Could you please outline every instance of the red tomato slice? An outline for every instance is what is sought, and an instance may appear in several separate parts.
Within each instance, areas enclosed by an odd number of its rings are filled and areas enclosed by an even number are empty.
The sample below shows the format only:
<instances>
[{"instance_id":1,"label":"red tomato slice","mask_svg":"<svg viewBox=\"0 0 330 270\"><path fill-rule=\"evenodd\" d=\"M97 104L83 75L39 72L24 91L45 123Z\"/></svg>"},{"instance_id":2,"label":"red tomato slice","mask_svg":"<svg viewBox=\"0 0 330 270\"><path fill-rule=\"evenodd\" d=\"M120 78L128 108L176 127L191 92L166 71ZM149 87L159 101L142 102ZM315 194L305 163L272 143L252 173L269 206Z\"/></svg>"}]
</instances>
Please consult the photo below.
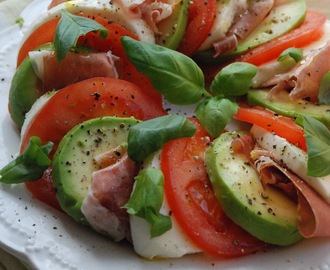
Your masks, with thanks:
<instances>
[{"instance_id":1,"label":"red tomato slice","mask_svg":"<svg viewBox=\"0 0 330 270\"><path fill-rule=\"evenodd\" d=\"M105 39L100 38L97 33L90 33L78 40L78 44L80 44L99 52L106 52L110 51L121 59L123 63L123 67L118 71L120 80L121 79L129 81L140 86L143 92L145 92L161 105L162 103L162 96L153 87L150 80L145 76L138 72L134 66L127 58L120 40L121 36L129 36L136 39L138 38L129 31L118 24L110 22L103 18L94 16L90 18L96 21L107 29L109 34ZM30 51L43 44L54 41L54 37L59 18L55 18L45 23L35 30L26 40L21 47L18 56L17 65L18 67ZM80 16L90 17L81 13Z\"/></svg>"},{"instance_id":2,"label":"red tomato slice","mask_svg":"<svg viewBox=\"0 0 330 270\"><path fill-rule=\"evenodd\" d=\"M248 62L255 65L260 65L268 61L275 59L286 49L291 47L295 47L300 48L305 46L321 38L324 30L323 27L326 20L326 16L318 12L309 10L306 15L304 22L298 27L287 33L277 38L276 38L265 44L255 48L246 53L236 60L239 61Z\"/></svg>"},{"instance_id":3,"label":"red tomato slice","mask_svg":"<svg viewBox=\"0 0 330 270\"><path fill-rule=\"evenodd\" d=\"M256 239L234 223L226 216L219 203L212 189L206 170L204 160L204 154L210 142L210 137L206 131L200 125L197 120L192 120L198 128L196 134L191 138L176 139L166 143L162 151L161 160L161 167L165 177L165 196L167 196L168 202L174 216L188 237L201 249L207 254L224 257L228 257L239 256L251 253L264 248L266 244Z\"/></svg>"},{"instance_id":4,"label":"red tomato slice","mask_svg":"<svg viewBox=\"0 0 330 270\"><path fill-rule=\"evenodd\" d=\"M306 143L304 135L303 128L295 123L293 119L283 116L277 114L271 111L258 106L252 107L241 106L238 110L237 114L234 117L235 119L257 125L284 138L291 143L301 148L306 152Z\"/></svg>"},{"instance_id":5,"label":"red tomato slice","mask_svg":"<svg viewBox=\"0 0 330 270\"><path fill-rule=\"evenodd\" d=\"M184 36L177 50L182 53L186 54L187 56L191 56L201 45L207 37L213 24L216 10L216 0L194 0L190 1L188 18L188 22Z\"/></svg>"},{"instance_id":6,"label":"red tomato slice","mask_svg":"<svg viewBox=\"0 0 330 270\"><path fill-rule=\"evenodd\" d=\"M37 28L23 43L19 51L17 61L17 68L27 56L29 52L34 50L36 48L46 43L53 42L55 33L56 27L59 21L59 18L55 18L46 22Z\"/></svg>"},{"instance_id":7,"label":"red tomato slice","mask_svg":"<svg viewBox=\"0 0 330 270\"><path fill-rule=\"evenodd\" d=\"M59 91L44 105L31 122L27 128L22 140L20 152L22 153L25 149L31 136L38 136L44 145L48 141L54 142L54 148L50 156L53 155L62 137L72 128L76 125L88 119L110 115L114 115L120 117L128 117L133 116L138 119L145 120L160 116L165 115L166 111L141 91L140 87L126 81L112 78L94 78L72 84ZM44 179L33 182L27 183L27 186L34 196L51 205L54 205L54 201L57 201L51 178L46 172Z\"/></svg>"}]
</instances>

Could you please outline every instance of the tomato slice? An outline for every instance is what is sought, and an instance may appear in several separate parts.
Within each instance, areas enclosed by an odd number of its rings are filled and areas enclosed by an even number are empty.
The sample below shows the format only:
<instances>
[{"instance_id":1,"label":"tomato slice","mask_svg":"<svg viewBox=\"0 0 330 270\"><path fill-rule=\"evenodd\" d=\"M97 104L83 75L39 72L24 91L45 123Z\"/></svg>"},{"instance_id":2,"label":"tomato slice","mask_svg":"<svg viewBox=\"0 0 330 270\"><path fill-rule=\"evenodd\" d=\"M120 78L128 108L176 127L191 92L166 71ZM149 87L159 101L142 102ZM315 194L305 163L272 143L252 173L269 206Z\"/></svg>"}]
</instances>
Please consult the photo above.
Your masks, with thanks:
<instances>
[{"instance_id":1,"label":"tomato slice","mask_svg":"<svg viewBox=\"0 0 330 270\"><path fill-rule=\"evenodd\" d=\"M165 144L162 151L161 160L161 168L165 177L165 196L167 196L168 202L174 216L188 237L202 250L207 254L224 257L233 257L251 253L264 248L266 244L256 239L234 223L226 216L213 191L206 171L204 159L204 154L210 142L210 136L200 125L196 119L192 120L198 128L196 134L191 138L184 138L173 140Z\"/></svg>"},{"instance_id":2,"label":"tomato slice","mask_svg":"<svg viewBox=\"0 0 330 270\"><path fill-rule=\"evenodd\" d=\"M201 45L207 37L213 24L216 10L216 0L193 0L190 1L188 17L188 21L185 33L183 38L177 49L179 52L183 53L188 56L191 56Z\"/></svg>"},{"instance_id":3,"label":"tomato slice","mask_svg":"<svg viewBox=\"0 0 330 270\"><path fill-rule=\"evenodd\" d=\"M54 142L54 148L50 156L52 157L62 137L72 128L76 125L88 119L110 115L114 115L120 117L133 117L143 120L165 115L166 111L145 94L141 91L140 87L126 81L112 78L94 78L69 85L56 93L41 109L32 120L23 136L20 151L22 153L26 149L30 136L38 136L44 145L48 141ZM52 206L56 200L55 191L52 185L52 180L50 175L46 173L43 179L25 184L35 197Z\"/></svg>"},{"instance_id":4,"label":"tomato slice","mask_svg":"<svg viewBox=\"0 0 330 270\"><path fill-rule=\"evenodd\" d=\"M60 19L59 18L55 18L46 22L40 26L36 29L30 35L23 43L18 53L17 62L16 66L19 67L22 62L28 55L29 52L42 45L51 42L53 42L55 33L56 27Z\"/></svg>"},{"instance_id":5,"label":"tomato slice","mask_svg":"<svg viewBox=\"0 0 330 270\"><path fill-rule=\"evenodd\" d=\"M105 27L108 31L108 36L104 39L100 38L98 34L92 32L78 39L78 44L83 45L98 52L106 52L110 51L121 59L123 66L117 70L119 74L119 78L131 82L140 86L141 90L145 92L161 105L162 103L162 96L154 89L150 80L145 76L137 71L135 67L127 58L120 40L121 37L128 36L137 39L137 37L120 25L109 21L103 18L94 16L90 17L88 15L80 14L80 15L94 20ZM53 42L57 24L58 24L59 18L55 18L48 21L35 30L26 40L21 47L18 55L17 66L19 66L29 52L41 45L49 42Z\"/></svg>"},{"instance_id":6,"label":"tomato slice","mask_svg":"<svg viewBox=\"0 0 330 270\"><path fill-rule=\"evenodd\" d=\"M271 111L258 106L252 107L240 106L237 113L234 117L235 119L257 125L284 138L291 143L301 148L306 152L306 143L304 135L303 128L295 123L293 119L283 116L277 114Z\"/></svg>"},{"instance_id":7,"label":"tomato slice","mask_svg":"<svg viewBox=\"0 0 330 270\"><path fill-rule=\"evenodd\" d=\"M290 47L295 47L300 48L305 46L317 40L322 36L324 31L323 27L326 21L326 16L322 14L312 10L308 10L304 22L300 26L285 34L277 38L276 38L265 44L255 48L244 54L236 60L239 61L248 62L255 65L260 65L269 61L275 59L286 49Z\"/></svg>"}]
</instances>

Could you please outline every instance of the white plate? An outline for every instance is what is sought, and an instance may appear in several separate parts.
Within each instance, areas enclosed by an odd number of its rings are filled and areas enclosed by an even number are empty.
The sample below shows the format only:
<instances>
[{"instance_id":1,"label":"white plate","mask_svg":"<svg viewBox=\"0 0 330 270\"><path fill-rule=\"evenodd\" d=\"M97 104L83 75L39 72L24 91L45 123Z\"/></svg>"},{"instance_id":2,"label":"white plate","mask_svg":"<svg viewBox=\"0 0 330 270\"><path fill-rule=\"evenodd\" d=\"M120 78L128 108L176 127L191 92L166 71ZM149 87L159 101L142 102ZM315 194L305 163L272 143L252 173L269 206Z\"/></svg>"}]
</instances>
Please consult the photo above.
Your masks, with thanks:
<instances>
[{"instance_id":1,"label":"white plate","mask_svg":"<svg viewBox=\"0 0 330 270\"><path fill-rule=\"evenodd\" d=\"M23 185L0 185L0 243L2 247L24 260L34 269L87 269L96 269L100 270L113 269L261 269L330 269L330 241L326 239L305 240L294 246L283 248L278 248L240 258L225 260L217 258L212 258L202 255L191 255L180 259L170 260L147 261L139 258L128 244L116 244L105 238L76 223L65 215L33 199ZM1 127L0 136L0 168L8 163L18 153L19 134L9 117L7 109L8 90L10 86L10 81L15 70L16 55L22 34L17 25L10 28L0 31L0 99L0 123ZM32 21L47 4L49 0L36 0L22 14L27 24Z\"/></svg>"}]
</instances>

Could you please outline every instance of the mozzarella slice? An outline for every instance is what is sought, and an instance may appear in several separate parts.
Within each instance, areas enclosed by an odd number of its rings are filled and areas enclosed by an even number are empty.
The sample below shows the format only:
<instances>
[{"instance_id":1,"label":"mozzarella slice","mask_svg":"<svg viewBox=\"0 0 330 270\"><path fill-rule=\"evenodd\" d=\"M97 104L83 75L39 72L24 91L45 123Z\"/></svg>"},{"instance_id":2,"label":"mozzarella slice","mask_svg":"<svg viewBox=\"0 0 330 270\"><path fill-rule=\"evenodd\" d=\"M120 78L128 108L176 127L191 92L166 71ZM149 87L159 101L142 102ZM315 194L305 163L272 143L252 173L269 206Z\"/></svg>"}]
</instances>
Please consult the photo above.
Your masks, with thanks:
<instances>
[{"instance_id":1,"label":"mozzarella slice","mask_svg":"<svg viewBox=\"0 0 330 270\"><path fill-rule=\"evenodd\" d=\"M151 43L155 43L155 39L154 34L152 30L148 24L144 20L137 18L129 18L126 14L122 8L112 1L106 0L73 0L58 5L51 9L46 11L41 14L37 21L34 22L31 28L27 30L26 37L27 37L36 29L41 25L47 21L53 18L60 16L61 10L65 10L73 14L77 14L82 13L92 16L97 16L105 18L111 22L114 22L124 27L130 31L138 37L142 41L150 42Z\"/></svg>"},{"instance_id":2,"label":"mozzarella slice","mask_svg":"<svg viewBox=\"0 0 330 270\"><path fill-rule=\"evenodd\" d=\"M216 15L209 35L200 47L199 50L202 51L208 49L212 47L214 42L218 41L224 38L229 29L233 22L236 13L238 2L237 0L229 0L231 1L225 0L220 0L216 2Z\"/></svg>"},{"instance_id":3,"label":"mozzarella slice","mask_svg":"<svg viewBox=\"0 0 330 270\"><path fill-rule=\"evenodd\" d=\"M174 258L181 257L187 254L196 253L201 252L201 250L194 246L191 242L186 236L173 216L171 216L172 224L172 228L168 231L162 235L157 237L151 238L149 224L143 219L134 215L130 215L131 234L135 252L141 256L150 259L157 257L160 258ZM168 205L167 199L165 195L164 197L163 204L160 211L163 215L169 215L171 211ZM158 153L153 159L150 166L159 170L160 166L160 157Z\"/></svg>"},{"instance_id":4,"label":"mozzarella slice","mask_svg":"<svg viewBox=\"0 0 330 270\"><path fill-rule=\"evenodd\" d=\"M313 177L307 175L307 164L308 156L306 152L290 143L283 138L254 125L250 131L257 142L261 147L269 151L274 157L277 162L282 162L293 172L312 187L317 192L330 204L330 175L323 177Z\"/></svg>"},{"instance_id":5,"label":"mozzarella slice","mask_svg":"<svg viewBox=\"0 0 330 270\"><path fill-rule=\"evenodd\" d=\"M34 118L48 101L48 100L57 92L53 91L45 94L38 98L34 104L32 106L29 112L26 113L24 122L22 127L20 136L21 140L25 137L25 134L27 129Z\"/></svg>"}]
</instances>

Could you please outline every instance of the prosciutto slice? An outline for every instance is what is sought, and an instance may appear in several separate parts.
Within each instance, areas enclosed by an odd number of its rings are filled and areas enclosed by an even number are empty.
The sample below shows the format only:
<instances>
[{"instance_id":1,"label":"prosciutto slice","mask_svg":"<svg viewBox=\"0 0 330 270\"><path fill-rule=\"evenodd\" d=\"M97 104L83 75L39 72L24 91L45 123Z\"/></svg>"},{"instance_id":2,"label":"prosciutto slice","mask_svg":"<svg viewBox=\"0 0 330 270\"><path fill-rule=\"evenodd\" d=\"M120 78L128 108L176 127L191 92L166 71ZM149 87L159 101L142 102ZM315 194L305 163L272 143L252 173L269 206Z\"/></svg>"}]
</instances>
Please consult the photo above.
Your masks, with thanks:
<instances>
[{"instance_id":1,"label":"prosciutto slice","mask_svg":"<svg viewBox=\"0 0 330 270\"><path fill-rule=\"evenodd\" d=\"M109 236L115 241L119 241L125 238L131 240L129 217L125 209L122 208L128 201L133 188L134 178L138 172L139 166L129 158L126 152L122 154L115 149L114 153L120 155L118 161L113 164L92 173L92 181L88 191L88 193L84 200L81 208L82 212L91 226L97 231L101 233ZM104 164L104 158L98 157L99 160ZM106 156L115 156L106 152Z\"/></svg>"},{"instance_id":2,"label":"prosciutto slice","mask_svg":"<svg viewBox=\"0 0 330 270\"><path fill-rule=\"evenodd\" d=\"M221 39L213 42L213 46L216 52L214 56L215 57L233 50L237 47L239 40L242 40L252 33L255 29L264 19L268 14L274 5L274 0L247 1L241 0L237 0L235 5L236 11L232 19L224 15L223 21L219 23L228 24L229 22L229 26Z\"/></svg>"},{"instance_id":3,"label":"prosciutto slice","mask_svg":"<svg viewBox=\"0 0 330 270\"><path fill-rule=\"evenodd\" d=\"M232 144L233 151L247 155L252 165L256 168L260 175L260 179L264 188L267 188L267 184L274 185L281 189L294 200L297 201L297 205L299 214L298 221L298 228L300 232L305 238L318 237L330 237L330 205L311 187L292 172L274 161L271 154L267 151L256 146L251 135L236 138Z\"/></svg>"},{"instance_id":4,"label":"prosciutto slice","mask_svg":"<svg viewBox=\"0 0 330 270\"><path fill-rule=\"evenodd\" d=\"M41 50L43 51L32 51L28 53L31 60L34 71L41 80L43 84L43 88L44 92L60 89L68 85L69 84L81 81L85 79L96 77L108 77L117 78L118 76L116 65L120 64L119 58L111 54L111 52L105 53L79 53L69 52L65 58L59 63L58 62L54 51Z\"/></svg>"},{"instance_id":5,"label":"prosciutto slice","mask_svg":"<svg viewBox=\"0 0 330 270\"><path fill-rule=\"evenodd\" d=\"M248 1L247 0L248 4L247 8L239 10L235 17L234 22L228 32L235 34L239 39L243 39L247 37L264 19L268 14L274 5L274 0L261 0L259 1Z\"/></svg>"},{"instance_id":6,"label":"prosciutto slice","mask_svg":"<svg viewBox=\"0 0 330 270\"><path fill-rule=\"evenodd\" d=\"M280 91L288 91L290 92L289 96L291 100L308 99L314 102L318 102L318 98L319 86L321 81L323 77L330 69L330 41L328 41L325 46L317 50L313 51L306 56L304 60L300 61L297 65L288 72L277 75L262 86L273 86L268 96L270 99Z\"/></svg>"},{"instance_id":7,"label":"prosciutto slice","mask_svg":"<svg viewBox=\"0 0 330 270\"><path fill-rule=\"evenodd\" d=\"M137 18L144 19L151 28L155 34L160 34L158 29L157 24L168 17L172 14L173 7L179 3L180 3L180 0L172 0L164 1L160 2L156 0L114 0L113 2L119 5L125 12L129 18Z\"/></svg>"}]
</instances>

